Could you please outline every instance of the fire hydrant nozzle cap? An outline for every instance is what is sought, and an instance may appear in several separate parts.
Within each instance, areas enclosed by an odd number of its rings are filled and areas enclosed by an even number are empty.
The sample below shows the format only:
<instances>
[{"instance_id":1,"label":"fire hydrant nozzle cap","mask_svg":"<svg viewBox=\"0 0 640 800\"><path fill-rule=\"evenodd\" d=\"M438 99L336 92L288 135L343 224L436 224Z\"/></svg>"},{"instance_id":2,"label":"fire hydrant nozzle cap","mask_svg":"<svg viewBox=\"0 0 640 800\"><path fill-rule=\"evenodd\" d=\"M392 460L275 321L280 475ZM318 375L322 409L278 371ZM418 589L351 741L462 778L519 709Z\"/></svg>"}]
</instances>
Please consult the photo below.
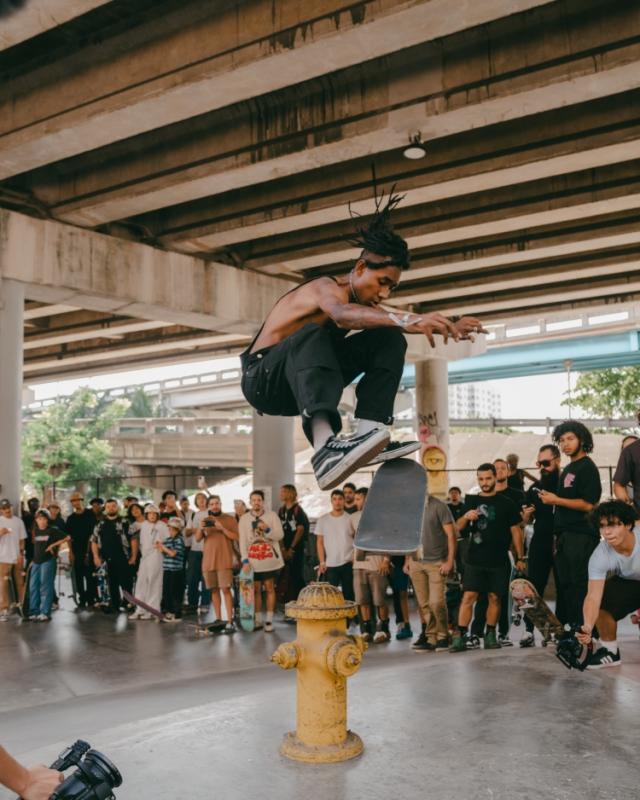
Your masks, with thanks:
<instances>
[{"instance_id":1,"label":"fire hydrant nozzle cap","mask_svg":"<svg viewBox=\"0 0 640 800\"><path fill-rule=\"evenodd\" d=\"M312 582L302 590L297 600L287 603L285 609L287 616L296 619L313 619L318 620L350 618L357 615L357 606L354 602L345 600L342 591L328 583Z\"/></svg>"}]
</instances>

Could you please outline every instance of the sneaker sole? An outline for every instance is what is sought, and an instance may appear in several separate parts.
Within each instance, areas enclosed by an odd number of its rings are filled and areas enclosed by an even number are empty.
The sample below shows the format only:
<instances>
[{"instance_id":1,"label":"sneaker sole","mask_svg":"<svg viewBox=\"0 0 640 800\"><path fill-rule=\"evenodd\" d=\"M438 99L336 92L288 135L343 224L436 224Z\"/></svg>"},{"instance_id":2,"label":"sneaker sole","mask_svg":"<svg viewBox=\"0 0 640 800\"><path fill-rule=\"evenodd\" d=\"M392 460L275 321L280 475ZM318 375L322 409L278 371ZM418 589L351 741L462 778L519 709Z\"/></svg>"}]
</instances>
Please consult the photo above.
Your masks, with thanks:
<instances>
[{"instance_id":1,"label":"sneaker sole","mask_svg":"<svg viewBox=\"0 0 640 800\"><path fill-rule=\"evenodd\" d=\"M605 668L616 667L621 665L621 660L615 662L599 664L588 665L585 669L592 670L601 669Z\"/></svg>"},{"instance_id":2,"label":"sneaker sole","mask_svg":"<svg viewBox=\"0 0 640 800\"><path fill-rule=\"evenodd\" d=\"M321 490L328 490L334 488L341 483L355 471L361 467L369 464L372 458L379 454L387 445L390 440L390 433L384 429L380 429L379 435L373 436L367 442L368 447L360 451L354 450L350 457L343 460L318 480L318 485Z\"/></svg>"},{"instance_id":3,"label":"sneaker sole","mask_svg":"<svg viewBox=\"0 0 640 800\"><path fill-rule=\"evenodd\" d=\"M390 453L381 452L370 461L368 465L372 466L374 465L383 463L400 458L415 452L420 449L421 445L419 442L412 442L403 447L397 449Z\"/></svg>"}]
</instances>

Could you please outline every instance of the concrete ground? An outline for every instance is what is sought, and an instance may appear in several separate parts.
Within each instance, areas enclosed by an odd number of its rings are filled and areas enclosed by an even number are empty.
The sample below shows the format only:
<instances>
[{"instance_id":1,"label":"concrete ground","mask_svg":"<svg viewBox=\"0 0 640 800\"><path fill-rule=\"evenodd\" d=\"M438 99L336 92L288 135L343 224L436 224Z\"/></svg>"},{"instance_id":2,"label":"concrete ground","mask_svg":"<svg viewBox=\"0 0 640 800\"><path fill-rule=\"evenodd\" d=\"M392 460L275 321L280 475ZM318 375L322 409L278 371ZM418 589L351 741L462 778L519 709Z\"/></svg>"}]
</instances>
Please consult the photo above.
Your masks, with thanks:
<instances>
[{"instance_id":1,"label":"concrete ground","mask_svg":"<svg viewBox=\"0 0 640 800\"><path fill-rule=\"evenodd\" d=\"M308 766L287 761L277 754L281 736L295 726L295 675L268 663L277 643L295 638L294 627L277 622L275 634L254 633L196 639L188 625L167 626L62 609L49 625L10 622L0 627L0 742L25 762L50 762L66 744L82 737L111 758L123 772L124 784L116 793L118 800L159 800L251 797L349 800L353 798L428 797L443 800L532 800L544 797L553 800L630 800L638 797L637 743L640 732L640 641L629 623L623 627L623 665L619 668L581 674L564 668L549 649L481 651L453 655L413 653L407 641L370 646L360 672L349 681L349 725L366 743L362 757L340 765Z\"/></svg>"}]
</instances>

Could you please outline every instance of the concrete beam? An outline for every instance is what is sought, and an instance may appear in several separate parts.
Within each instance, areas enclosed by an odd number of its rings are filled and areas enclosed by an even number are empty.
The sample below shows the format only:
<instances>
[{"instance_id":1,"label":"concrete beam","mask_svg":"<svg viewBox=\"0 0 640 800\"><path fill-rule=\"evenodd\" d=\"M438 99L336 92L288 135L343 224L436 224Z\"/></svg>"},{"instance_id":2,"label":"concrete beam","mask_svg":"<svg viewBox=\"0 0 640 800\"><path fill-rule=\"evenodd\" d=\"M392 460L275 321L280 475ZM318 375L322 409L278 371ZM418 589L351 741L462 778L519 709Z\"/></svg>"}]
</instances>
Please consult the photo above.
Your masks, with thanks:
<instances>
[{"instance_id":1,"label":"concrete beam","mask_svg":"<svg viewBox=\"0 0 640 800\"><path fill-rule=\"evenodd\" d=\"M179 254L160 251L148 246L82 230L54 222L40 220L0 209L0 271L4 277L24 283L27 298L156 321L160 319L167 322L212 331L246 335L253 334L277 299L296 284L290 282Z\"/></svg>"},{"instance_id":2,"label":"concrete beam","mask_svg":"<svg viewBox=\"0 0 640 800\"><path fill-rule=\"evenodd\" d=\"M402 209L464 196L586 170L595 169L630 160L640 154L640 139L590 148L570 140L554 148L555 154L550 156L546 149L508 155L509 166L484 170L482 161L467 169L473 174L438 181L438 175L428 172L420 176L426 185L407 189L402 184ZM370 199L332 203L323 197L311 204L311 210L291 213L285 208L254 215L247 220L236 217L232 220L193 228L160 237L160 241L172 249L192 253L213 252L242 242L280 235L333 223L342 223L350 217L350 211L365 216L374 213L374 201ZM390 189L391 180L388 185L381 183L380 189Z\"/></svg>"},{"instance_id":3,"label":"concrete beam","mask_svg":"<svg viewBox=\"0 0 640 800\"><path fill-rule=\"evenodd\" d=\"M60 356L26 361L24 367L25 376L45 370L55 370L59 372L82 367L86 375L86 367L93 366L97 367L101 362L108 362L117 359L120 364L119 369L122 370L122 364L124 360L136 357L143 363L145 358L154 354L167 353L167 359L171 351L188 351L196 348L209 347L229 347L233 345L240 345L248 343L249 337L236 334L223 334L219 335L199 335L182 339L178 342L160 342L135 346L126 345L118 347L113 347L101 352L91 351L78 355Z\"/></svg>"},{"instance_id":4,"label":"concrete beam","mask_svg":"<svg viewBox=\"0 0 640 800\"><path fill-rule=\"evenodd\" d=\"M272 2L256 4L250 30L245 32L237 19L235 7L200 23L199 28L176 31L138 53L120 52L106 64L94 63L71 81L74 91L65 90L64 82L53 92L51 86L37 87L0 107L0 119L5 116L3 145L0 157L0 179L104 145L288 86L293 77L297 83L360 63L364 53L380 56L489 22L495 19L547 4L552 0L486 0L482 3L466 2L452 15L449 0L417 0L399 3L389 0L361 3L359 13L332 2L330 11L312 17L301 8L299 17L283 31L275 23ZM195 52L209 33L209 48L194 62ZM122 76L136 75L137 82L122 86ZM117 75L120 85L116 91L106 91ZM97 97L95 87L101 86L101 96Z\"/></svg>"},{"instance_id":5,"label":"concrete beam","mask_svg":"<svg viewBox=\"0 0 640 800\"><path fill-rule=\"evenodd\" d=\"M59 304L53 305L44 304L39 306L26 308L24 312L24 317L25 321L44 318L74 312L78 310L77 307Z\"/></svg>"},{"instance_id":6,"label":"concrete beam","mask_svg":"<svg viewBox=\"0 0 640 800\"><path fill-rule=\"evenodd\" d=\"M309 170L341 164L346 160L367 157L406 146L410 131L420 130L425 141L453 135L475 128L493 125L608 96L637 88L637 62L594 72L524 90L512 84L505 94L495 97L488 92L468 94L463 108L451 101L443 110L440 94L432 103L417 102L398 109L384 110L367 118L343 121L335 127L335 136L318 136L320 143L330 138L330 142L311 145L308 137L302 136L289 144L286 155L276 155L277 148L263 157L264 143L242 151L198 161L197 165L108 187L53 207L57 219L80 225L93 226L204 197L270 181ZM2 153L0 149L0 177L2 173Z\"/></svg>"},{"instance_id":7,"label":"concrete beam","mask_svg":"<svg viewBox=\"0 0 640 800\"><path fill-rule=\"evenodd\" d=\"M111 1L112 0L30 0L25 5L2 19L2 25L0 29L0 51L7 49L67 22Z\"/></svg>"},{"instance_id":8,"label":"concrete beam","mask_svg":"<svg viewBox=\"0 0 640 800\"><path fill-rule=\"evenodd\" d=\"M75 342L88 342L98 339L119 339L128 334L159 329L168 326L165 321L132 321L111 323L108 327L85 327L79 330L58 332L52 331L50 333L25 336L24 349L29 350L58 346Z\"/></svg>"},{"instance_id":9,"label":"concrete beam","mask_svg":"<svg viewBox=\"0 0 640 800\"><path fill-rule=\"evenodd\" d=\"M444 247L471 240L503 235L550 225L555 225L633 210L640 208L640 192L622 196L565 206L550 202L548 210L529 213L500 216L491 221L485 221L468 225L456 225L452 220L448 227L428 233L406 237L409 247L414 250L432 247ZM283 272L302 272L308 269L347 262L356 258L359 252L356 248L344 248L330 252L324 251L318 254L289 259L280 259L265 257L250 260L251 267ZM409 270L402 280L411 280L412 276Z\"/></svg>"},{"instance_id":10,"label":"concrete beam","mask_svg":"<svg viewBox=\"0 0 640 800\"><path fill-rule=\"evenodd\" d=\"M507 316L511 318L518 315L520 309L529 309L537 306L541 307L564 306L595 300L598 305L605 298L619 296L625 303L629 297L640 291L640 280L623 280L618 278L608 284L584 288L576 286L556 292L536 294L516 295L496 300L467 297L438 309L442 313L447 315L462 314L479 314L488 321L496 317L503 319Z\"/></svg>"}]
</instances>

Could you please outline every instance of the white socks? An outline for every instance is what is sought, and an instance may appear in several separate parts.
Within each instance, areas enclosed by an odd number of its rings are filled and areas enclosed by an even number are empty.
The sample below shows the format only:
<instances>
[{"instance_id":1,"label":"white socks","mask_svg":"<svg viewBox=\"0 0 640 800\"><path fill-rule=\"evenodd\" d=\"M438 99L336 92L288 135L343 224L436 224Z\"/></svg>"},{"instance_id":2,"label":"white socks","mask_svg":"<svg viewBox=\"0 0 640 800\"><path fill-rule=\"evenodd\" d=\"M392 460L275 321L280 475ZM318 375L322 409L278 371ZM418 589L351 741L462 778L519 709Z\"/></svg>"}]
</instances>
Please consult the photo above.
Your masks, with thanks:
<instances>
[{"instance_id":1,"label":"white socks","mask_svg":"<svg viewBox=\"0 0 640 800\"><path fill-rule=\"evenodd\" d=\"M356 431L356 435L362 435L371 431L372 430L385 427L380 422L363 419L357 419L358 425Z\"/></svg>"},{"instance_id":2,"label":"white socks","mask_svg":"<svg viewBox=\"0 0 640 800\"><path fill-rule=\"evenodd\" d=\"M256 612L255 615L255 624L257 625L261 625L262 623L262 612Z\"/></svg>"},{"instance_id":3,"label":"white socks","mask_svg":"<svg viewBox=\"0 0 640 800\"><path fill-rule=\"evenodd\" d=\"M333 435L333 429L330 423L328 414L325 412L319 412L314 414L311 420L311 429L314 449L317 453Z\"/></svg>"},{"instance_id":4,"label":"white socks","mask_svg":"<svg viewBox=\"0 0 640 800\"><path fill-rule=\"evenodd\" d=\"M273 622L273 611L266 611L266 622Z\"/></svg>"},{"instance_id":5,"label":"white socks","mask_svg":"<svg viewBox=\"0 0 640 800\"><path fill-rule=\"evenodd\" d=\"M601 646L605 647L609 651L615 655L619 649L617 640L609 642L605 641L601 639L600 642Z\"/></svg>"}]
</instances>

